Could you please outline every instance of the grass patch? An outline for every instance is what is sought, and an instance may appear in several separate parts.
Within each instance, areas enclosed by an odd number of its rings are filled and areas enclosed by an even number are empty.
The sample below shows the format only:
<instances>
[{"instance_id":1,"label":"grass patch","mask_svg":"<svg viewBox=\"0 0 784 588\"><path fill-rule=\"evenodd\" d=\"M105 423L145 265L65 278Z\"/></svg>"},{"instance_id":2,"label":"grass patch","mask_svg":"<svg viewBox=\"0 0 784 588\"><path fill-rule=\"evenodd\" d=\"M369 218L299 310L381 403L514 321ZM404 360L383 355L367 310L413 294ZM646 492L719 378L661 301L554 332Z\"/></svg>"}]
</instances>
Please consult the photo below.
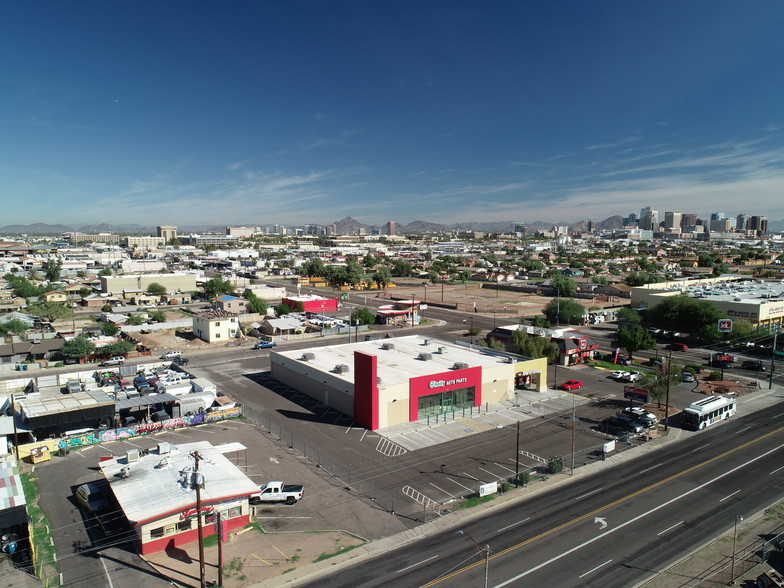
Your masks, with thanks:
<instances>
[{"instance_id":1,"label":"grass patch","mask_svg":"<svg viewBox=\"0 0 784 588\"><path fill-rule=\"evenodd\" d=\"M488 495L483 497L475 496L469 498L458 503L457 510L461 510L471 508L490 501L496 497L493 495Z\"/></svg>"},{"instance_id":2,"label":"grass patch","mask_svg":"<svg viewBox=\"0 0 784 588\"><path fill-rule=\"evenodd\" d=\"M335 557L352 550L360 546L361 545L355 545L353 546L345 546L341 547L334 552L330 553L324 553L319 556L315 559L313 563L317 563L333 557Z\"/></svg>"},{"instance_id":3,"label":"grass patch","mask_svg":"<svg viewBox=\"0 0 784 588\"><path fill-rule=\"evenodd\" d=\"M35 477L30 473L21 473L20 476L27 506L27 510L30 522L30 538L35 546L36 555L36 572L39 577L46 578L58 575L60 571L59 565L55 558L56 552L52 540L48 518L43 510L37 505L38 493Z\"/></svg>"},{"instance_id":4,"label":"grass patch","mask_svg":"<svg viewBox=\"0 0 784 588\"><path fill-rule=\"evenodd\" d=\"M282 570L282 574L285 574L293 571L297 568L290 568L283 571Z\"/></svg>"},{"instance_id":5,"label":"grass patch","mask_svg":"<svg viewBox=\"0 0 784 588\"><path fill-rule=\"evenodd\" d=\"M243 528L248 528L252 529L257 532L263 534L267 534L260 523L256 522L254 522L247 525Z\"/></svg>"},{"instance_id":6,"label":"grass patch","mask_svg":"<svg viewBox=\"0 0 784 588\"><path fill-rule=\"evenodd\" d=\"M214 547L218 545L218 537L217 533L206 537L202 540L204 548L209 548Z\"/></svg>"}]
</instances>

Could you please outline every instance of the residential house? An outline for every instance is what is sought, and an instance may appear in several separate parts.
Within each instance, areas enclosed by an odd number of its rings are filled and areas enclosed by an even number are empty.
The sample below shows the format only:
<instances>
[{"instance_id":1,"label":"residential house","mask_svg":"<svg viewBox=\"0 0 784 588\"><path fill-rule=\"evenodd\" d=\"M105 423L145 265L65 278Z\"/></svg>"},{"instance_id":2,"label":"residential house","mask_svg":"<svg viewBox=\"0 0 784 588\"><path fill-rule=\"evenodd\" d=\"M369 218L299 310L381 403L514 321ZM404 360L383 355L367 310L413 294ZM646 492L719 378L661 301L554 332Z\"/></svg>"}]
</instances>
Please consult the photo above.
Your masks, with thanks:
<instances>
[{"instance_id":1,"label":"residential house","mask_svg":"<svg viewBox=\"0 0 784 588\"><path fill-rule=\"evenodd\" d=\"M195 313L193 319L193 331L194 335L209 343L218 342L224 342L238 336L240 332L238 317L236 314L220 310L212 310Z\"/></svg>"},{"instance_id":2,"label":"residential house","mask_svg":"<svg viewBox=\"0 0 784 588\"><path fill-rule=\"evenodd\" d=\"M63 303L67 302L67 293L60 291L55 290L51 291L45 292L42 296L45 302Z\"/></svg>"},{"instance_id":3,"label":"residential house","mask_svg":"<svg viewBox=\"0 0 784 588\"><path fill-rule=\"evenodd\" d=\"M219 310L230 313L241 314L247 313L248 299L230 295L223 295L217 297L215 300L216 305Z\"/></svg>"}]
</instances>

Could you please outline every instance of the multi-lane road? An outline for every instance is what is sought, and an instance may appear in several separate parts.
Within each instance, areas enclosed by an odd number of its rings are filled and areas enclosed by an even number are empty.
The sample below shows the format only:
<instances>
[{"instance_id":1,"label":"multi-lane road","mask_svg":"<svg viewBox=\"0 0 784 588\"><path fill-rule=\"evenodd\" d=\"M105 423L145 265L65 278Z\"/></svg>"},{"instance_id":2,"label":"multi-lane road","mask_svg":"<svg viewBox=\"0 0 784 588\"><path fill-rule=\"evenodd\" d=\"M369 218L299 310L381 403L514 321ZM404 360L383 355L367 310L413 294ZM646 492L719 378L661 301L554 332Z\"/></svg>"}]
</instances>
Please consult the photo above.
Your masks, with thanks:
<instances>
[{"instance_id":1,"label":"multi-lane road","mask_svg":"<svg viewBox=\"0 0 784 588\"><path fill-rule=\"evenodd\" d=\"M626 462L506 508L488 511L478 518L357 565L332 573L318 581L318 586L483 586L485 571L485 549L489 547L488 586L631 586L664 569L669 563L733 526L736 515L748 516L781 499L784 488L784 404L779 403L767 409L720 424L700 433L688 434L684 440Z\"/></svg>"}]
</instances>

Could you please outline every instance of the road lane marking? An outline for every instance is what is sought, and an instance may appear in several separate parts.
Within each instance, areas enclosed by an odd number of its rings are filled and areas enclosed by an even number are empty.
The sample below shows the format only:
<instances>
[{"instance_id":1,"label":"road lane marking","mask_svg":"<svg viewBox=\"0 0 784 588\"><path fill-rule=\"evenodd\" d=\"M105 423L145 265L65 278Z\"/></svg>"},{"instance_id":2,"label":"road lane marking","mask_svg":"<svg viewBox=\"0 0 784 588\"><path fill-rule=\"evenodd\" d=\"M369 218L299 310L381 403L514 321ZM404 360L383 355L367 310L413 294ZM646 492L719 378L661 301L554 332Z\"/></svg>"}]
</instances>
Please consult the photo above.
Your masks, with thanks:
<instances>
[{"instance_id":1,"label":"road lane marking","mask_svg":"<svg viewBox=\"0 0 784 588\"><path fill-rule=\"evenodd\" d=\"M685 521L681 521L677 523L658 533L657 532L657 536L660 536L678 526L682 524Z\"/></svg>"},{"instance_id":2,"label":"road lane marking","mask_svg":"<svg viewBox=\"0 0 784 588\"><path fill-rule=\"evenodd\" d=\"M720 503L727 499L728 499L736 494L738 494L741 490L739 489L731 494L726 496L719 501Z\"/></svg>"},{"instance_id":3,"label":"road lane marking","mask_svg":"<svg viewBox=\"0 0 784 588\"><path fill-rule=\"evenodd\" d=\"M663 466L663 462L660 462L656 464L640 471L637 473L641 474L661 466L662 464Z\"/></svg>"},{"instance_id":4,"label":"road lane marking","mask_svg":"<svg viewBox=\"0 0 784 588\"><path fill-rule=\"evenodd\" d=\"M752 427L748 426L750 427L746 427L736 432L736 434L739 434L745 431L750 429Z\"/></svg>"},{"instance_id":5,"label":"road lane marking","mask_svg":"<svg viewBox=\"0 0 784 588\"><path fill-rule=\"evenodd\" d=\"M107 579L109 588L114 588L111 578L108 572L103 554L99 552L98 554L100 557L101 562Z\"/></svg>"},{"instance_id":6,"label":"road lane marking","mask_svg":"<svg viewBox=\"0 0 784 588\"><path fill-rule=\"evenodd\" d=\"M780 416L784 415L784 411L783 413L779 413L775 415L769 418L776 418Z\"/></svg>"},{"instance_id":7,"label":"road lane marking","mask_svg":"<svg viewBox=\"0 0 784 588\"><path fill-rule=\"evenodd\" d=\"M707 444L700 446L692 450L691 453L693 453L705 448L712 444L711 443L707 443Z\"/></svg>"},{"instance_id":8,"label":"road lane marking","mask_svg":"<svg viewBox=\"0 0 784 588\"><path fill-rule=\"evenodd\" d=\"M496 532L498 533L530 520L530 516L520 521L516 522L497 530Z\"/></svg>"},{"instance_id":9,"label":"road lane marking","mask_svg":"<svg viewBox=\"0 0 784 588\"><path fill-rule=\"evenodd\" d=\"M501 557L584 520L594 516L603 511L623 503L726 457L784 431L784 427L780 427L704 461L660 480L598 508L550 529L517 544L493 554L489 559L492 560ZM587 545L621 529L643 517L648 515L720 479L733 473L738 470L783 448L782 444L734 468L699 486L658 506L651 510L613 528L584 543L573 548L495 587L499 588L508 585L529 574L582 548ZM422 586L422 588L428 588L479 566L482 562L475 563L445 575Z\"/></svg>"},{"instance_id":10,"label":"road lane marking","mask_svg":"<svg viewBox=\"0 0 784 588\"><path fill-rule=\"evenodd\" d=\"M596 489L591 491L577 497L573 500L580 500L580 499L591 495L595 493L600 491L603 488L598 488Z\"/></svg>"},{"instance_id":11,"label":"road lane marking","mask_svg":"<svg viewBox=\"0 0 784 588\"><path fill-rule=\"evenodd\" d=\"M589 571L585 573L578 577L581 579L586 576L596 571L602 567L612 562L612 559L610 559Z\"/></svg>"},{"instance_id":12,"label":"road lane marking","mask_svg":"<svg viewBox=\"0 0 784 588\"><path fill-rule=\"evenodd\" d=\"M770 474L773 474L777 472L782 469L784 469L784 466L780 466L780 467L770 472Z\"/></svg>"},{"instance_id":13,"label":"road lane marking","mask_svg":"<svg viewBox=\"0 0 784 588\"><path fill-rule=\"evenodd\" d=\"M434 555L429 558L426 559L402 569L396 571L396 573L400 573L408 570L430 561L439 557L438 555Z\"/></svg>"}]
</instances>

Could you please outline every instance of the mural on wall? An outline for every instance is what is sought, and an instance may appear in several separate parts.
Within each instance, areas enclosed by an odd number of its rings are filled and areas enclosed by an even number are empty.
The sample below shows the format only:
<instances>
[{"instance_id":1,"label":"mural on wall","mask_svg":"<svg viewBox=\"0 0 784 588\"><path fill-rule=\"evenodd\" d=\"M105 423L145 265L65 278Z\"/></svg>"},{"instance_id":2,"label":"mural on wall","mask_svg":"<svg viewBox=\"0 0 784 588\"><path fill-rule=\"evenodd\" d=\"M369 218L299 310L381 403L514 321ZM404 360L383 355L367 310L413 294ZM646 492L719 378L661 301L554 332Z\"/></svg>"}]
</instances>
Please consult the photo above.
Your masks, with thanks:
<instances>
[{"instance_id":1,"label":"mural on wall","mask_svg":"<svg viewBox=\"0 0 784 588\"><path fill-rule=\"evenodd\" d=\"M243 412L241 406L227 409L205 413L199 413L157 422L143 423L114 429L92 432L73 437L65 440L71 448L75 448L144 435L161 431L198 425L241 417ZM20 446L21 451L25 446Z\"/></svg>"}]
</instances>

